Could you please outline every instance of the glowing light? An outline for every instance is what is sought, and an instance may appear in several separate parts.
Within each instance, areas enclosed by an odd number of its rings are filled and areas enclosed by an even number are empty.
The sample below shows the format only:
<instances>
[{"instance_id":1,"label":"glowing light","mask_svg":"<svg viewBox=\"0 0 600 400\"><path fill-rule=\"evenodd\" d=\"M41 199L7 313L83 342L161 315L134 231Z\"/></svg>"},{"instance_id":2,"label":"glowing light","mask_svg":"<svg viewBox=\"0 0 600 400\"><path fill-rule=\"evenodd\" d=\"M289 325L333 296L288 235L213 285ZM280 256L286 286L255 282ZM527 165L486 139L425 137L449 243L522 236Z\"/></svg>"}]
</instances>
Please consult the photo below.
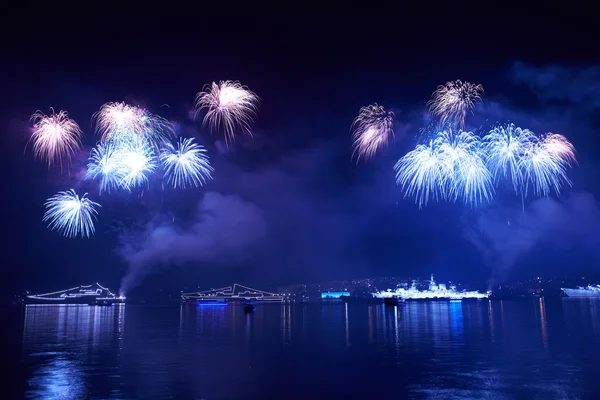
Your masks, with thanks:
<instances>
[{"instance_id":1,"label":"glowing light","mask_svg":"<svg viewBox=\"0 0 600 400\"><path fill-rule=\"evenodd\" d=\"M339 299L343 296L350 296L350 292L344 291L342 292L322 292L321 294L321 298L324 299Z\"/></svg>"},{"instance_id":2,"label":"glowing light","mask_svg":"<svg viewBox=\"0 0 600 400\"><path fill-rule=\"evenodd\" d=\"M431 100L427 103L430 113L434 116L439 117L442 125L444 125L448 122L454 124L459 128L463 129L467 112L472 112L477 101L481 101L481 96L483 89L482 85L477 85L467 82L456 80L439 86L432 96Z\"/></svg>"},{"instance_id":3,"label":"glowing light","mask_svg":"<svg viewBox=\"0 0 600 400\"><path fill-rule=\"evenodd\" d=\"M157 165L154 152L145 140L129 141L126 146L119 147L120 155L120 164L123 170L123 175L122 186L130 190L134 187L138 187L148 182L148 175L156 169Z\"/></svg>"},{"instance_id":4,"label":"glowing light","mask_svg":"<svg viewBox=\"0 0 600 400\"><path fill-rule=\"evenodd\" d=\"M100 205L90 200L86 197L87 193L80 198L72 188L71 190L60 192L46 201L45 205L48 209L44 215L43 222L49 221L49 228L59 231L63 235L71 238L76 236L87 237L94 233L94 220L97 215L96 207L100 207Z\"/></svg>"},{"instance_id":5,"label":"glowing light","mask_svg":"<svg viewBox=\"0 0 600 400\"><path fill-rule=\"evenodd\" d=\"M118 142L127 141L138 138L142 138L148 141L154 146L158 146L166 142L173 134L173 127L168 121L161 117L153 114L145 109L129 105L123 102L118 103L112 102L103 105L98 112L94 114L93 119L95 121L96 131L101 137L102 141Z\"/></svg>"},{"instance_id":6,"label":"glowing light","mask_svg":"<svg viewBox=\"0 0 600 400\"><path fill-rule=\"evenodd\" d=\"M530 189L538 196L548 196L552 189L558 196L564 183L571 185L566 170L570 165L568 159L563 158L561 153L555 149L556 143L547 143L547 138L542 138L533 143L528 148L521 160L521 165L525 178L525 197Z\"/></svg>"},{"instance_id":7,"label":"glowing light","mask_svg":"<svg viewBox=\"0 0 600 400\"><path fill-rule=\"evenodd\" d=\"M539 196L548 196L552 190L558 195L564 183L571 184L566 171L576 160L574 147L563 135L549 133L538 138L533 132L510 124L503 127L495 127L483 138L486 162L492 173L496 182L503 178L510 179L516 193L525 197L530 191Z\"/></svg>"},{"instance_id":8,"label":"glowing light","mask_svg":"<svg viewBox=\"0 0 600 400\"><path fill-rule=\"evenodd\" d=\"M485 200L489 201L492 197L493 191L491 176L483 160L480 156L480 140L473 132L459 131L458 135L448 131L438 132L428 145L420 144L412 151L403 156L395 165L397 183L405 192L405 197L413 197L420 208L428 203L429 199L455 201L461 197L466 204L477 205Z\"/></svg>"},{"instance_id":9,"label":"glowing light","mask_svg":"<svg viewBox=\"0 0 600 400\"><path fill-rule=\"evenodd\" d=\"M202 186L209 179L211 179L211 175L214 170L210 164L209 158L206 154L206 150L203 146L193 143L193 139L180 139L175 148L170 142L160 154L160 159L162 163L165 177L168 183L173 185L174 188L184 188L188 186Z\"/></svg>"},{"instance_id":10,"label":"glowing light","mask_svg":"<svg viewBox=\"0 0 600 400\"><path fill-rule=\"evenodd\" d=\"M376 104L360 108L359 114L353 122L352 127L356 127L353 133L353 141L354 151L357 155L357 161L361 158L370 159L383 146L387 144L390 136L393 136L393 123L395 116L393 112L385 110L383 106L380 106Z\"/></svg>"},{"instance_id":11,"label":"glowing light","mask_svg":"<svg viewBox=\"0 0 600 400\"><path fill-rule=\"evenodd\" d=\"M147 183L150 175L157 167L157 163L154 151L149 142L140 138L125 141L115 142L100 143L92 151L89 160L86 179L93 179L100 178L99 188L100 192L116 189L122 189L129 190Z\"/></svg>"},{"instance_id":12,"label":"glowing light","mask_svg":"<svg viewBox=\"0 0 600 400\"><path fill-rule=\"evenodd\" d=\"M256 300L262 302L282 302L284 299L282 295L263 291L251 288L239 284L235 284L231 286L199 292L181 294L182 299L186 301L192 300L201 301L217 301Z\"/></svg>"},{"instance_id":13,"label":"glowing light","mask_svg":"<svg viewBox=\"0 0 600 400\"><path fill-rule=\"evenodd\" d=\"M208 124L212 130L217 130L222 127L224 131L225 140L228 145L234 141L237 130L247 131L251 136L251 125L258 111L258 96L240 83L236 81L220 81L218 84L214 82L210 85L206 85L202 92L198 93L196 97L196 112L207 110L203 120L203 124Z\"/></svg>"},{"instance_id":14,"label":"glowing light","mask_svg":"<svg viewBox=\"0 0 600 400\"><path fill-rule=\"evenodd\" d=\"M120 164L120 155L115 145L108 143L99 143L96 147L92 149L87 167L86 179L95 179L100 176L99 190L100 194L104 191L110 191L120 187L123 180L123 173Z\"/></svg>"},{"instance_id":15,"label":"glowing light","mask_svg":"<svg viewBox=\"0 0 600 400\"><path fill-rule=\"evenodd\" d=\"M74 120L70 119L66 111L61 111L55 115L53 108L50 116L46 115L39 110L30 117L33 124L33 131L30 139L33 143L33 151L35 157L46 161L49 167L56 162L62 164L64 159L70 160L72 154L81 148L81 138L83 134L79 126Z\"/></svg>"},{"instance_id":16,"label":"glowing light","mask_svg":"<svg viewBox=\"0 0 600 400\"><path fill-rule=\"evenodd\" d=\"M524 183L524 179L523 172L521 168L521 159L528 149L536 139L534 133L529 130L517 127L513 124L509 124L505 126L493 127L488 134L483 139L486 162L496 182L503 178L511 179L515 192L519 193Z\"/></svg>"}]
</instances>

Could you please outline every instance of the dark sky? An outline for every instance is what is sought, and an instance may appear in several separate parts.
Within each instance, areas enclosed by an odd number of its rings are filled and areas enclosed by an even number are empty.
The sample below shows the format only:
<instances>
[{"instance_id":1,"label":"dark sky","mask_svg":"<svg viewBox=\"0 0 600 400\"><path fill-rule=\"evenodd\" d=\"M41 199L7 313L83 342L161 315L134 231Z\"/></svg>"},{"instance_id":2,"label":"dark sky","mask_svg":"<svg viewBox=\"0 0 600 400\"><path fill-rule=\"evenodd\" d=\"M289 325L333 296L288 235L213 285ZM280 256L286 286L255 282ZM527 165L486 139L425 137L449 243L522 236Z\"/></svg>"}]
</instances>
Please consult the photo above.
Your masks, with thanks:
<instances>
[{"instance_id":1,"label":"dark sky","mask_svg":"<svg viewBox=\"0 0 600 400\"><path fill-rule=\"evenodd\" d=\"M379 275L426 276L432 271L445 280L481 280L544 273L587 273L598 268L598 191L600 52L594 37L600 36L592 9L560 9L543 2L519 2L517 7L479 9L454 3L446 10L427 3L419 11L414 5L353 9L344 4L314 7L298 4L272 9L249 3L242 9L233 3L214 10L198 5L171 7L165 2L135 7L104 3L62 9L51 3L2 6L1 120L3 128L3 275L8 288L42 290L96 281L118 288L124 276L130 284L162 285L177 288L190 283L208 287L237 281L260 285ZM576 145L580 164L569 173L575 186L554 199L531 199L525 206L509 196L498 196L490 205L474 211L458 204L433 204L421 210L395 186L392 165L414 145L425 104L436 86L454 78L483 84L485 90L484 105L470 120L472 128L510 120L526 127L561 131ZM203 189L184 192L147 191L142 197L123 195L99 196L95 185L77 178L95 141L89 118L107 101L126 101L143 106L176 123L181 136L193 136L207 147L216 170L213 181ZM229 152L222 152L216 138L189 117L195 95L205 83L226 79L240 80L262 98L253 140L240 139ZM73 168L65 174L46 168L25 149L28 117L38 109L48 112L49 107L67 110L85 131L85 151L74 157ZM72 187L87 192L103 205L95 236L87 240L62 238L41 223L45 198ZM401 124L395 142L368 164L351 161L350 125L360 107L377 102L395 110ZM207 212L217 216L208 227L200 217ZM513 220L513 231L503 223Z\"/></svg>"}]
</instances>

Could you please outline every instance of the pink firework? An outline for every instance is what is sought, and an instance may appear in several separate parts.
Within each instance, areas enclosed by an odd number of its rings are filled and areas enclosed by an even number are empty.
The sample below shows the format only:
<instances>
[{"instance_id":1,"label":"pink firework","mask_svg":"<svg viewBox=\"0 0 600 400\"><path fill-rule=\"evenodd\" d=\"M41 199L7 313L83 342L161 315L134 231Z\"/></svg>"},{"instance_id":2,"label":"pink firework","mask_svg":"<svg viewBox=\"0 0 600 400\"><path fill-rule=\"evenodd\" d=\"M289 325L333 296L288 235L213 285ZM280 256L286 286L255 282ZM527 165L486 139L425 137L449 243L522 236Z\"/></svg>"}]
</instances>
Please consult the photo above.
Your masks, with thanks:
<instances>
[{"instance_id":1,"label":"pink firework","mask_svg":"<svg viewBox=\"0 0 600 400\"><path fill-rule=\"evenodd\" d=\"M206 113L203 120L203 124L208 124L212 130L217 130L222 127L224 131L225 139L228 145L234 141L236 133L240 130L245 131L251 135L251 126L258 111L258 96L240 83L236 81L220 81L218 84L214 82L210 85L206 85L202 92L198 93L196 97L196 113L206 109Z\"/></svg>"},{"instance_id":2,"label":"pink firework","mask_svg":"<svg viewBox=\"0 0 600 400\"><path fill-rule=\"evenodd\" d=\"M548 133L542 137L541 141L544 148L550 155L557 157L563 160L563 162L570 163L576 163L575 149L571 142L568 141L565 136L558 134Z\"/></svg>"},{"instance_id":3,"label":"pink firework","mask_svg":"<svg viewBox=\"0 0 600 400\"><path fill-rule=\"evenodd\" d=\"M83 134L79 126L74 120L70 119L66 111L61 111L55 115L53 108L50 115L46 115L39 110L30 117L33 124L33 132L30 139L33 143L33 149L35 157L46 161L49 168L53 163L57 162L62 166L64 160L69 161L72 154L81 148L81 139Z\"/></svg>"},{"instance_id":4,"label":"pink firework","mask_svg":"<svg viewBox=\"0 0 600 400\"><path fill-rule=\"evenodd\" d=\"M353 138L353 144L354 150L353 154L357 154L357 159L363 158L368 159L372 158L379 149L388 143L390 136L393 136L393 123L395 116L393 112L384 110L384 107L376 104L360 108L359 114L353 122L352 127L354 127Z\"/></svg>"}]
</instances>

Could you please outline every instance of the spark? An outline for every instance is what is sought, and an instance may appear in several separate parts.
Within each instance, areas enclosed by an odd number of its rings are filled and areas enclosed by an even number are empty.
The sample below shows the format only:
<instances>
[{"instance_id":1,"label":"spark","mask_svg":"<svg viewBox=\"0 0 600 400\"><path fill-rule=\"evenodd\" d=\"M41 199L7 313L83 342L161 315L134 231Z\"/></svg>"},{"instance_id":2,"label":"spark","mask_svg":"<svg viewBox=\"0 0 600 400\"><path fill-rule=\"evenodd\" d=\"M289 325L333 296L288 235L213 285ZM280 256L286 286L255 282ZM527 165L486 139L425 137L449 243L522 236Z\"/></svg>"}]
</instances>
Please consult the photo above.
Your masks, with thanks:
<instances>
[{"instance_id":1,"label":"spark","mask_svg":"<svg viewBox=\"0 0 600 400\"><path fill-rule=\"evenodd\" d=\"M521 166L521 159L536 139L535 134L530 130L517 127L513 124L495 127L490 130L488 134L483 139L486 162L496 182L503 178L508 179L512 182L515 192L517 193L521 192L524 182L524 175Z\"/></svg>"},{"instance_id":2,"label":"spark","mask_svg":"<svg viewBox=\"0 0 600 400\"><path fill-rule=\"evenodd\" d=\"M431 99L427 104L430 112L433 116L440 117L440 121L442 125L448 122L455 125L460 129L464 129L465 119L468 112L472 112L476 103L481 100L481 95L483 91L482 85L477 85L467 82L456 80L439 86L433 94Z\"/></svg>"},{"instance_id":3,"label":"spark","mask_svg":"<svg viewBox=\"0 0 600 400\"><path fill-rule=\"evenodd\" d=\"M387 144L390 136L393 136L393 123L395 116L393 112L384 110L384 107L376 104L360 108L359 114L353 122L352 127L356 127L353 134L353 142L354 150L353 154L357 152L357 162L361 157L367 159L372 158L377 151L383 146Z\"/></svg>"},{"instance_id":4,"label":"spark","mask_svg":"<svg viewBox=\"0 0 600 400\"><path fill-rule=\"evenodd\" d=\"M552 190L559 195L563 184L572 185L567 175L567 170L576 160L574 147L563 135L548 133L538 138L532 131L516 127L513 123L502 127L495 127L483 138L486 162L496 182L502 179L510 179L516 194L525 197L531 192L538 196L548 196Z\"/></svg>"},{"instance_id":5,"label":"spark","mask_svg":"<svg viewBox=\"0 0 600 400\"><path fill-rule=\"evenodd\" d=\"M93 179L100 178L99 189L100 195L104 191L110 191L115 189L122 188L122 184L124 175L122 166L120 164L120 154L117 146L111 143L99 143L96 147L92 149L87 167L87 171L85 179Z\"/></svg>"},{"instance_id":6,"label":"spark","mask_svg":"<svg viewBox=\"0 0 600 400\"><path fill-rule=\"evenodd\" d=\"M71 238L78 236L84 237L88 237L95 232L94 221L97 216L96 207L100 207L100 205L88 199L86 193L80 198L73 189L60 192L47 200L45 204L47 209L42 220L49 223L48 227L53 230L56 230L64 236Z\"/></svg>"},{"instance_id":7,"label":"spark","mask_svg":"<svg viewBox=\"0 0 600 400\"><path fill-rule=\"evenodd\" d=\"M560 140L555 136L562 136L553 134L549 136L544 136L534 142L530 145L520 161L526 182L525 183L524 196L527 196L530 187L535 195L540 196L548 196L552 190L559 196L563 184L572 185L570 180L567 175L567 168L571 166L571 161L575 160L573 147L563 136Z\"/></svg>"},{"instance_id":8,"label":"spark","mask_svg":"<svg viewBox=\"0 0 600 400\"><path fill-rule=\"evenodd\" d=\"M163 167L165 177L168 183L173 185L174 188L184 188L188 186L202 186L209 179L211 179L211 175L214 170L210 164L206 151L204 147L193 142L193 138L184 139L180 139L176 147L169 143L161 153L160 157Z\"/></svg>"},{"instance_id":9,"label":"spark","mask_svg":"<svg viewBox=\"0 0 600 400\"><path fill-rule=\"evenodd\" d=\"M563 160L568 163L576 163L575 149L573 145L567 140L565 136L558 134L550 133L546 133L542 139L545 148L552 156L557 157Z\"/></svg>"},{"instance_id":10,"label":"spark","mask_svg":"<svg viewBox=\"0 0 600 400\"><path fill-rule=\"evenodd\" d=\"M33 132L30 141L33 141L33 150L35 157L46 161L49 168L53 163L57 162L62 166L64 159L70 160L71 154L81 149L81 139L83 134L79 126L74 120L70 119L66 111L61 111L55 115L53 108L50 116L46 115L39 110L30 117L33 124Z\"/></svg>"},{"instance_id":11,"label":"spark","mask_svg":"<svg viewBox=\"0 0 600 400\"><path fill-rule=\"evenodd\" d=\"M456 202L459 198L463 200L465 204L478 205L485 200L490 201L493 195L493 189L491 175L480 155L481 147L479 138L471 132L459 131L456 135L450 131L443 131L436 134L429 144L420 144L412 151L403 156L395 165L397 183L405 192L405 197L414 197L420 209L431 199Z\"/></svg>"},{"instance_id":12,"label":"spark","mask_svg":"<svg viewBox=\"0 0 600 400\"><path fill-rule=\"evenodd\" d=\"M102 141L121 142L123 141L134 140L141 137L148 141L153 145L157 147L164 143L174 135L173 127L168 121L161 117L153 114L147 110L139 107L135 107L122 102L111 102L103 105L98 112L94 113L93 120L95 121L96 133L100 135Z\"/></svg>"},{"instance_id":13,"label":"spark","mask_svg":"<svg viewBox=\"0 0 600 400\"><path fill-rule=\"evenodd\" d=\"M221 126L224 130L225 140L228 145L234 141L237 130L247 131L251 135L251 125L258 111L258 96L240 83L236 81L231 81L220 81L218 84L214 82L210 85L206 85L201 92L197 94L195 104L197 113L205 109L207 110L203 120L203 124L208 124L212 130L218 130Z\"/></svg>"},{"instance_id":14,"label":"spark","mask_svg":"<svg viewBox=\"0 0 600 400\"><path fill-rule=\"evenodd\" d=\"M156 169L157 165L155 154L153 149L148 142L140 138L136 140L117 142L99 143L92 151L90 155L86 179L93 179L100 178L99 189L100 193L114 189L119 189L130 190L135 187L138 187L148 182L149 176Z\"/></svg>"},{"instance_id":15,"label":"spark","mask_svg":"<svg viewBox=\"0 0 600 400\"><path fill-rule=\"evenodd\" d=\"M121 182L121 186L129 190L135 187L138 187L148 182L148 176L156 169L157 165L153 149L146 140L135 140L119 146L118 151L118 160L123 176Z\"/></svg>"}]
</instances>

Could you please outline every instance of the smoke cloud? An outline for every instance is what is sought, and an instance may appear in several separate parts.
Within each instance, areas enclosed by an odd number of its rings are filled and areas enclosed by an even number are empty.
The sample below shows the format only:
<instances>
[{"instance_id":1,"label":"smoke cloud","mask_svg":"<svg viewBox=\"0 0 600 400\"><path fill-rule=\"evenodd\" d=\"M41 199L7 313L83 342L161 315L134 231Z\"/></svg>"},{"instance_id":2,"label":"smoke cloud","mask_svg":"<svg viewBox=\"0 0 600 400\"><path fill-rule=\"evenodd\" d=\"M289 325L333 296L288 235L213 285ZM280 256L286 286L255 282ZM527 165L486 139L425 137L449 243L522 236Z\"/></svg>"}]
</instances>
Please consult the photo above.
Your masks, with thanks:
<instances>
[{"instance_id":1,"label":"smoke cloud","mask_svg":"<svg viewBox=\"0 0 600 400\"><path fill-rule=\"evenodd\" d=\"M505 279L513 266L534 250L540 248L551 250L576 250L592 254L600 243L600 207L593 195L586 192L574 192L561 201L551 198L537 199L527 205L525 209L501 207L492 207L476 216L475 221L465 228L465 237L475 245L482 253L485 261L493 270L493 280L500 281Z\"/></svg>"},{"instance_id":2,"label":"smoke cloud","mask_svg":"<svg viewBox=\"0 0 600 400\"><path fill-rule=\"evenodd\" d=\"M173 221L165 221L164 217L151 221L142 235L131 237L123 237L122 255L129 262L129 270L123 279L121 285L121 292L125 293L140 282L145 276L161 266L178 265L189 263L225 262L243 258L246 251L257 241L264 237L267 232L266 222L260 210L253 204L245 201L239 196L208 192L198 204L195 214L186 227L177 226Z\"/></svg>"},{"instance_id":3,"label":"smoke cloud","mask_svg":"<svg viewBox=\"0 0 600 400\"><path fill-rule=\"evenodd\" d=\"M583 67L567 67L550 65L541 67L537 67L521 62L517 62L512 67L510 73L513 81L518 84L529 87L540 99L545 101L558 100L567 101L587 109L600 107L600 66Z\"/></svg>"}]
</instances>

